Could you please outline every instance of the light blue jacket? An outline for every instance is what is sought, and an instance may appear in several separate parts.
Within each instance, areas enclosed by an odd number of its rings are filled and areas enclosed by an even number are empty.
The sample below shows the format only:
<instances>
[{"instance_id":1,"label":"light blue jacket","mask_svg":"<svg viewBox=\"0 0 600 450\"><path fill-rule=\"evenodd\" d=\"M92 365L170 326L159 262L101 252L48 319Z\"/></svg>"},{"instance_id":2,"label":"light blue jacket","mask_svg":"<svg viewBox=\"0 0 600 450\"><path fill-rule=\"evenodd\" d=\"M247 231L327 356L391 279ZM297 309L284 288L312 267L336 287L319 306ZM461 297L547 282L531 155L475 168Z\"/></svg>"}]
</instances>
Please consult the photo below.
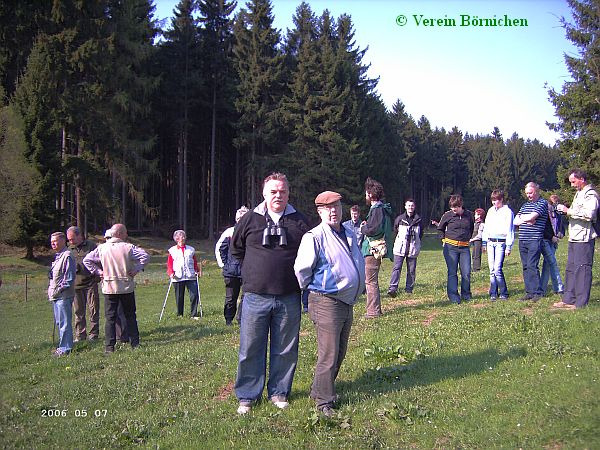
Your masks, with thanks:
<instances>
[{"instance_id":1,"label":"light blue jacket","mask_svg":"<svg viewBox=\"0 0 600 450\"><path fill-rule=\"evenodd\" d=\"M342 239L329 225L321 224L307 232L302 238L294 266L295 273L301 288L329 296L350 305L355 303L365 287L365 271L364 258L358 246L355 234L342 227L340 229L345 231L346 239Z\"/></svg>"}]
</instances>

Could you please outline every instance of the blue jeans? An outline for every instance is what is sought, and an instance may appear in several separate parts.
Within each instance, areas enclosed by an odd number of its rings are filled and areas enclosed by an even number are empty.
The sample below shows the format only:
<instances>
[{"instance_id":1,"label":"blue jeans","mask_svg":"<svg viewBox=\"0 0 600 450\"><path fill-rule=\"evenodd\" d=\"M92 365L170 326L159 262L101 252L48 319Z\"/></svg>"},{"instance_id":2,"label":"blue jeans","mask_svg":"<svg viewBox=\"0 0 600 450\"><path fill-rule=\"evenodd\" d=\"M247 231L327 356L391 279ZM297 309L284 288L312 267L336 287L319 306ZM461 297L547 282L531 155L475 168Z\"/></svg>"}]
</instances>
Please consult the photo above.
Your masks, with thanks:
<instances>
[{"instance_id":1,"label":"blue jeans","mask_svg":"<svg viewBox=\"0 0 600 450\"><path fill-rule=\"evenodd\" d=\"M450 301L454 303L459 303L463 300L469 300L471 297L470 283L471 267L471 259L469 247L461 247L455 246L445 243L443 247L443 253L446 263L448 271L447 288L447 294ZM460 266L461 276L461 294L458 293L458 281L457 270Z\"/></svg>"},{"instance_id":2,"label":"blue jeans","mask_svg":"<svg viewBox=\"0 0 600 450\"><path fill-rule=\"evenodd\" d=\"M289 397L297 364L299 335L301 315L301 299L299 292L285 295L264 295L253 293L246 293L243 300L240 336L239 361L235 389L237 398L241 401L254 401L260 398L265 385L267 353L267 344L270 338L269 378L267 385L267 392L269 398L275 395Z\"/></svg>"},{"instance_id":3,"label":"blue jeans","mask_svg":"<svg viewBox=\"0 0 600 450\"><path fill-rule=\"evenodd\" d=\"M556 293L563 292L564 288L560 272L555 255L558 244L545 239L542 242L541 252L544 258L541 275L541 282L540 289L543 294L546 294L549 279L552 280L553 291Z\"/></svg>"},{"instance_id":4,"label":"blue jeans","mask_svg":"<svg viewBox=\"0 0 600 450\"><path fill-rule=\"evenodd\" d=\"M505 257L506 246L505 242L494 242L488 241L487 246L488 264L490 272L490 284L489 293L490 297L497 297L498 295L503 298L508 297L508 292L503 270L503 264Z\"/></svg>"},{"instance_id":5,"label":"blue jeans","mask_svg":"<svg viewBox=\"0 0 600 450\"><path fill-rule=\"evenodd\" d=\"M542 243L543 239L537 240L519 241L519 248L525 286L525 290L528 296L541 296L542 292L540 288L539 259L540 260Z\"/></svg>"},{"instance_id":6,"label":"blue jeans","mask_svg":"<svg viewBox=\"0 0 600 450\"><path fill-rule=\"evenodd\" d=\"M59 331L59 339L57 349L63 352L70 352L73 346L72 315L72 304L73 298L66 299L59 299L52 301L53 305L54 319Z\"/></svg>"}]
</instances>

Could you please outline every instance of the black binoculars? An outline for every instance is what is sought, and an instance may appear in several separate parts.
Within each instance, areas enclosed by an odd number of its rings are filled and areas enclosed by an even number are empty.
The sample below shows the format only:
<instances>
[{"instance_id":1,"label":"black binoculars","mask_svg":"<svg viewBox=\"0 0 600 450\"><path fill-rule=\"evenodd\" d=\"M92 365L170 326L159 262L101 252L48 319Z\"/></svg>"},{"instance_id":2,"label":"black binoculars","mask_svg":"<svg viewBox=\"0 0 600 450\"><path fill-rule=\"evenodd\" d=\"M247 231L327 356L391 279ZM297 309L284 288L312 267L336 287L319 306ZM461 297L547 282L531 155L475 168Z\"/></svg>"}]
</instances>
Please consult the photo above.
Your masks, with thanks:
<instances>
[{"instance_id":1,"label":"black binoculars","mask_svg":"<svg viewBox=\"0 0 600 450\"><path fill-rule=\"evenodd\" d=\"M262 245L266 247L270 246L271 236L278 236L279 240L278 242L280 246L287 246L287 238L285 229L279 226L280 225L270 224L264 229L263 234Z\"/></svg>"}]
</instances>

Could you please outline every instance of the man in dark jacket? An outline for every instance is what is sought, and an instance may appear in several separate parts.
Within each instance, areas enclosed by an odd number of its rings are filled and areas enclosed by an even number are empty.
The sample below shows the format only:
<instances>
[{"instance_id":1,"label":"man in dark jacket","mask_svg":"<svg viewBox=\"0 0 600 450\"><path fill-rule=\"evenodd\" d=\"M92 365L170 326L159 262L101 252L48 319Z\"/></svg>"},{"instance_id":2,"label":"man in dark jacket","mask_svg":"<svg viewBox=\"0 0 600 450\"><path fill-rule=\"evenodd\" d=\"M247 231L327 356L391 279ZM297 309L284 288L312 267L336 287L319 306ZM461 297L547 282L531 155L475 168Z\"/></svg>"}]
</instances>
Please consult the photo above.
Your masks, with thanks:
<instances>
[{"instance_id":1,"label":"man in dark jacket","mask_svg":"<svg viewBox=\"0 0 600 450\"><path fill-rule=\"evenodd\" d=\"M99 333L99 308L98 277L91 274L83 264L83 260L85 256L96 248L96 244L84 238L79 227L72 226L68 228L66 234L69 244L69 248L76 262L75 300L73 306L75 317L75 324L74 328L75 334L74 342L83 341L87 339L92 340L98 339ZM88 331L86 320L86 308L89 314L89 329Z\"/></svg>"},{"instance_id":2,"label":"man in dark jacket","mask_svg":"<svg viewBox=\"0 0 600 450\"><path fill-rule=\"evenodd\" d=\"M224 307L224 316L227 326L231 326L237 310L237 302L241 287L241 265L239 261L231 255L231 240L234 230L233 226L226 229L222 234L215 247L215 255L218 264L222 269L226 291ZM248 208L243 206L236 211L236 223L248 212ZM241 321L241 316L238 311L237 319L238 323ZM240 311L242 305L240 301Z\"/></svg>"},{"instance_id":3,"label":"man in dark jacket","mask_svg":"<svg viewBox=\"0 0 600 450\"><path fill-rule=\"evenodd\" d=\"M266 376L267 344L270 338L269 379L267 385L268 396L273 404L280 409L287 408L298 357L298 346L301 312L300 290L293 267L302 236L309 228L305 217L288 203L289 187L286 176L280 173L273 173L263 181L263 196L265 201L244 216L236 226L232 238L232 256L242 261L242 286L244 293L242 312L238 369L235 390L239 403L238 414L246 414L261 396L264 388Z\"/></svg>"}]
</instances>

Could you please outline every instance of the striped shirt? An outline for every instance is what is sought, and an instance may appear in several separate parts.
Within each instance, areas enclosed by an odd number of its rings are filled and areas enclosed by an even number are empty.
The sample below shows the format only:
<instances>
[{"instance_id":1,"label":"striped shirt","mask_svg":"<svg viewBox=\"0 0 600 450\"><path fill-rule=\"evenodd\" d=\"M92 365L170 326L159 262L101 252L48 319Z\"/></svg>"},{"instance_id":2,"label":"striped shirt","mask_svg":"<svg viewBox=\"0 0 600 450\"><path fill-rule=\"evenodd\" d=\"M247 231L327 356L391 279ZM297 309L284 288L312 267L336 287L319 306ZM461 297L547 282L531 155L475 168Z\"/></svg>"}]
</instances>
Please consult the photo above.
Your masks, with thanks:
<instances>
[{"instance_id":1,"label":"striped shirt","mask_svg":"<svg viewBox=\"0 0 600 450\"><path fill-rule=\"evenodd\" d=\"M538 213L539 216L533 225L526 223L521 224L519 227L519 240L521 241L538 240L543 238L545 226L548 216L548 202L544 199L540 197L537 201L529 201L522 205L518 214L526 215L534 212Z\"/></svg>"}]
</instances>

